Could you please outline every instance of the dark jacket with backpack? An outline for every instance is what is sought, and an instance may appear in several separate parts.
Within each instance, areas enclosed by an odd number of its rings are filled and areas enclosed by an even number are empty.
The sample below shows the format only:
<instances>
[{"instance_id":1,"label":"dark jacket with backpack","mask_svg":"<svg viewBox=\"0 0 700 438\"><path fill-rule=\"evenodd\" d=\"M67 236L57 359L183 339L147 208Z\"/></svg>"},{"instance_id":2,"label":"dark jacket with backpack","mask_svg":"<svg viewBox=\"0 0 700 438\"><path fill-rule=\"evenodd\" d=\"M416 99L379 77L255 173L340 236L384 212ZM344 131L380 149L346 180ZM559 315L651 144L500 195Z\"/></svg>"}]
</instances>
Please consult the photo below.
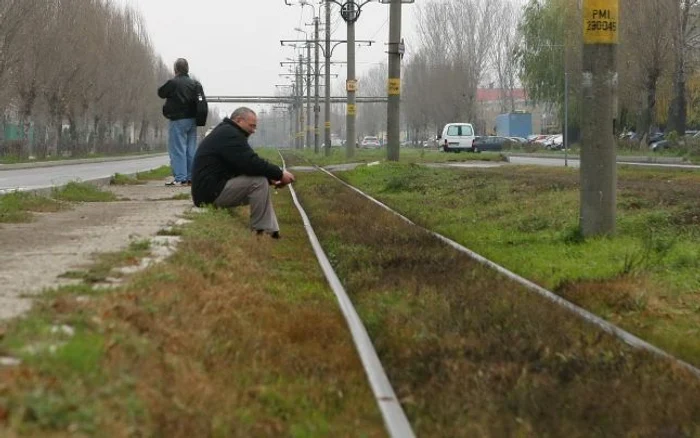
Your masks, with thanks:
<instances>
[{"instance_id":1,"label":"dark jacket with backpack","mask_svg":"<svg viewBox=\"0 0 700 438\"><path fill-rule=\"evenodd\" d=\"M250 176L263 176L270 180L276 181L281 179L283 173L281 168L258 156L248 143L249 134L229 118L225 118L219 125L202 140L195 155L192 173L192 193L193 201L196 206L213 203L223 190L228 180L237 176L245 175Z\"/></svg>"},{"instance_id":2,"label":"dark jacket with backpack","mask_svg":"<svg viewBox=\"0 0 700 438\"><path fill-rule=\"evenodd\" d=\"M163 107L163 115L170 120L174 120L194 118L197 116L196 99L197 82L189 77L187 74L180 74L169 80L158 89L158 96L167 100Z\"/></svg>"}]
</instances>

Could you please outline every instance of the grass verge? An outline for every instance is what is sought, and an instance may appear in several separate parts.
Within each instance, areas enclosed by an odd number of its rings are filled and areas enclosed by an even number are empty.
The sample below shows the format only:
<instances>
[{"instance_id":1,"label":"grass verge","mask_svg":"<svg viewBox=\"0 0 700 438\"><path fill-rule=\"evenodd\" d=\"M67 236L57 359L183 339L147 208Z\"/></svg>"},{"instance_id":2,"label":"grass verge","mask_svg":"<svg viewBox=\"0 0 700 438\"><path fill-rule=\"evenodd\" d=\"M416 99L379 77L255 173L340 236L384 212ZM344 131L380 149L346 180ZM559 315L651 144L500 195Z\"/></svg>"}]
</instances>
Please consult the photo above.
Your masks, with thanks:
<instances>
[{"instance_id":1,"label":"grass verge","mask_svg":"<svg viewBox=\"0 0 700 438\"><path fill-rule=\"evenodd\" d=\"M700 430L700 381L667 362L630 348L457 252L370 203L322 174L305 174L294 184L322 243L362 317L418 436L576 436L697 436ZM445 200L431 196L416 201L414 194L421 194L422 172L439 179L434 170L398 165L357 170L346 177L386 198L413 212L419 210L436 222L447 213L441 209L460 197L470 198L466 188L475 183L463 174L441 176L456 193ZM463 214L459 202L449 210L455 215ZM455 184L459 178L468 180L464 187ZM477 180L488 178L480 173Z\"/></svg>"},{"instance_id":2,"label":"grass verge","mask_svg":"<svg viewBox=\"0 0 700 438\"><path fill-rule=\"evenodd\" d=\"M0 195L0 223L20 223L29 222L33 220L32 212L55 212L69 208L66 204L53 199L27 192L21 192L17 191L4 195Z\"/></svg>"},{"instance_id":3,"label":"grass verge","mask_svg":"<svg viewBox=\"0 0 700 438\"><path fill-rule=\"evenodd\" d=\"M392 206L418 223L453 239L484 256L586 308L686 360L700 366L700 343L697 336L700 325L700 250L700 175L694 172L651 169L621 169L618 173L618 234L611 238L581 239L577 232L579 211L578 172L570 169L511 167L455 170L435 169L403 164L387 164L341 173L343 178Z\"/></svg>"},{"instance_id":4,"label":"grass verge","mask_svg":"<svg viewBox=\"0 0 700 438\"><path fill-rule=\"evenodd\" d=\"M28 317L6 324L0 344L0 353L23 359L22 366L0 368L0 431L32 436L65 436L72 433L93 436L242 437L385 436L383 425L342 317L312 254L302 225L286 191L280 190L274 199L284 235L280 241L249 233L247 209L228 211L210 210L192 217L194 224L178 229L182 237L178 252L165 262L135 275L128 284L116 290L102 290L83 285L61 289L45 296ZM116 264L124 263L125 257L118 257Z\"/></svg>"},{"instance_id":5,"label":"grass verge","mask_svg":"<svg viewBox=\"0 0 700 438\"><path fill-rule=\"evenodd\" d=\"M70 182L62 187L53 190L52 197L60 201L77 202L107 202L116 201L117 199L116 195L108 191L104 191L92 184L79 182Z\"/></svg>"},{"instance_id":6,"label":"grass verge","mask_svg":"<svg viewBox=\"0 0 700 438\"><path fill-rule=\"evenodd\" d=\"M480 161L503 161L506 159L503 155L494 152L480 153L446 153L432 149L424 149L402 148L400 152L400 161L403 163L424 163L447 162ZM385 147L378 149L356 149L353 158L347 158L345 148L332 148L329 157L323 153L317 154L310 150L300 151L295 151L310 162L322 166L352 162L355 163L365 163L379 161L386 161L387 151ZM272 157L272 153L261 152L261 156Z\"/></svg>"}]
</instances>

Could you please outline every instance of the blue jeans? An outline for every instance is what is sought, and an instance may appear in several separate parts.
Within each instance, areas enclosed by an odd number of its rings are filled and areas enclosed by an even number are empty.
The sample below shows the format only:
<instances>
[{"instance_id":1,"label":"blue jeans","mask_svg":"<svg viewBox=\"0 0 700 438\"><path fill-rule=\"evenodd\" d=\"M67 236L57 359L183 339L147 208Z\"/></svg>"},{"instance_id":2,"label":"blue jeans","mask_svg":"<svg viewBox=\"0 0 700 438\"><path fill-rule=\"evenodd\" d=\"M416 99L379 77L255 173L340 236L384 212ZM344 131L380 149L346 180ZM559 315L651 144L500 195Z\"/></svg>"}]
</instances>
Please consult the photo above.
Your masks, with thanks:
<instances>
[{"instance_id":1,"label":"blue jeans","mask_svg":"<svg viewBox=\"0 0 700 438\"><path fill-rule=\"evenodd\" d=\"M170 120L168 149L170 158L171 167L175 181L180 182L192 181L192 166L197 144L197 136L196 123L195 119L180 119L171 121Z\"/></svg>"}]
</instances>

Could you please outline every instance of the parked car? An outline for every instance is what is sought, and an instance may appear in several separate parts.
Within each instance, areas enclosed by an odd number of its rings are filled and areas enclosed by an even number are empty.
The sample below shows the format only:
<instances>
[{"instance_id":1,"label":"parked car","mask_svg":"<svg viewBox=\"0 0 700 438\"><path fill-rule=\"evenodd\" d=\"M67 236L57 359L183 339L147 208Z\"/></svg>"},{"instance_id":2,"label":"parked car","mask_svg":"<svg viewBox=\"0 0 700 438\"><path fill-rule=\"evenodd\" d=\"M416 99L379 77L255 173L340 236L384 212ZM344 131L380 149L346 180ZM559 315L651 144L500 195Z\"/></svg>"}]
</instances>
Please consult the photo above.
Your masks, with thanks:
<instances>
[{"instance_id":1,"label":"parked car","mask_svg":"<svg viewBox=\"0 0 700 438\"><path fill-rule=\"evenodd\" d=\"M483 136L479 137L476 137L473 143L474 152L491 151L501 151L506 143L512 141L505 137L495 136Z\"/></svg>"},{"instance_id":2,"label":"parked car","mask_svg":"<svg viewBox=\"0 0 700 438\"><path fill-rule=\"evenodd\" d=\"M365 136L362 140L360 144L360 147L365 148L380 148L381 146L379 139L375 136Z\"/></svg>"},{"instance_id":3,"label":"parked car","mask_svg":"<svg viewBox=\"0 0 700 438\"><path fill-rule=\"evenodd\" d=\"M475 138L475 132L473 126L468 123L449 123L444 126L442 133L438 137L438 145L446 152L458 152L465 151L476 152L472 144Z\"/></svg>"},{"instance_id":4,"label":"parked car","mask_svg":"<svg viewBox=\"0 0 700 438\"><path fill-rule=\"evenodd\" d=\"M506 137L514 143L519 144L525 144L529 141L527 139L520 137Z\"/></svg>"},{"instance_id":5,"label":"parked car","mask_svg":"<svg viewBox=\"0 0 700 438\"><path fill-rule=\"evenodd\" d=\"M671 145L669 141L664 139L660 139L662 140L655 141L649 144L650 149L655 152L658 152L669 148Z\"/></svg>"}]
</instances>

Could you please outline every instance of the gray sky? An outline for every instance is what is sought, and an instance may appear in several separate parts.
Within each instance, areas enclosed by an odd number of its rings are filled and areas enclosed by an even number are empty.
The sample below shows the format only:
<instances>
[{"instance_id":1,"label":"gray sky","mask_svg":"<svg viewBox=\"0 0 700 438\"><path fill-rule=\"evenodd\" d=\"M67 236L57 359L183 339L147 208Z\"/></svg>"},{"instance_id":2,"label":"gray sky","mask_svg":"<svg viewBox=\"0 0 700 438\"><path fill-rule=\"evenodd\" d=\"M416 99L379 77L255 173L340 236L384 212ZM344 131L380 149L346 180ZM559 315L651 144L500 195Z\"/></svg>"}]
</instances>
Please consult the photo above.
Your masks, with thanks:
<instances>
[{"instance_id":1,"label":"gray sky","mask_svg":"<svg viewBox=\"0 0 700 438\"><path fill-rule=\"evenodd\" d=\"M304 34L294 31L294 27L307 29L311 38L314 26L304 26L312 23L313 12L311 6L286 6L282 0L154 0L115 0L139 10L145 21L155 48L169 67L180 56L188 59L191 72L201 80L208 95L274 95L276 84L290 83L289 79L277 75L288 72L279 63L287 58L299 57L294 48L280 46L281 39L305 39ZM370 3L363 7L361 16L356 25L356 38L376 41L371 47L357 47L357 76L359 77L375 63L386 62L386 44L389 28L389 5ZM403 32L407 39L414 31L417 4L408 4L403 7ZM333 39L346 39L346 28L337 5L333 5ZM333 60L346 60L346 45L340 45L333 53ZM339 74L338 80L346 80L346 66L333 66L333 71ZM321 8L321 16L325 18L325 11ZM228 112L230 108L219 106ZM299 0L289 0L295 4Z\"/></svg>"}]
</instances>

